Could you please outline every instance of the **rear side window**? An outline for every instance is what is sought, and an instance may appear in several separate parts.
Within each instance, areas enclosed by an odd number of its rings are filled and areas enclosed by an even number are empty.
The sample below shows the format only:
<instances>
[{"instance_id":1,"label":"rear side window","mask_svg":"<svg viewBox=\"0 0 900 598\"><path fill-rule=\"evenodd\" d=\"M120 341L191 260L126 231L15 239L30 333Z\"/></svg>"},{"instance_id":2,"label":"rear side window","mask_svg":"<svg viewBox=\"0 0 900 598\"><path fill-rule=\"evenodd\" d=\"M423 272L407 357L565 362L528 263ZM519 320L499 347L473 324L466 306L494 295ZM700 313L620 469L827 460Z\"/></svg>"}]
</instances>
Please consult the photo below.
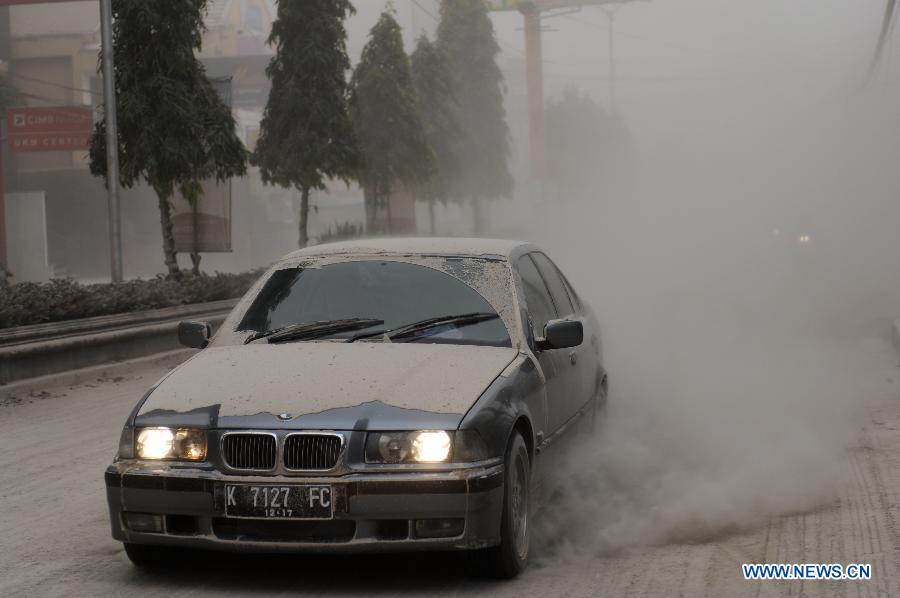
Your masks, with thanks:
<instances>
[{"instance_id":1,"label":"rear side window","mask_svg":"<svg viewBox=\"0 0 900 598\"><path fill-rule=\"evenodd\" d=\"M520 258L517 263L518 271L521 278L525 299L533 328L533 333L537 336L542 336L547 322L558 317L547 287L531 258L527 255Z\"/></svg>"},{"instance_id":2,"label":"rear side window","mask_svg":"<svg viewBox=\"0 0 900 598\"><path fill-rule=\"evenodd\" d=\"M534 260L540 273L546 282L548 286L559 316L564 317L575 314L575 310L562 277L557 268L547 256L542 253L532 253L531 256Z\"/></svg>"}]
</instances>

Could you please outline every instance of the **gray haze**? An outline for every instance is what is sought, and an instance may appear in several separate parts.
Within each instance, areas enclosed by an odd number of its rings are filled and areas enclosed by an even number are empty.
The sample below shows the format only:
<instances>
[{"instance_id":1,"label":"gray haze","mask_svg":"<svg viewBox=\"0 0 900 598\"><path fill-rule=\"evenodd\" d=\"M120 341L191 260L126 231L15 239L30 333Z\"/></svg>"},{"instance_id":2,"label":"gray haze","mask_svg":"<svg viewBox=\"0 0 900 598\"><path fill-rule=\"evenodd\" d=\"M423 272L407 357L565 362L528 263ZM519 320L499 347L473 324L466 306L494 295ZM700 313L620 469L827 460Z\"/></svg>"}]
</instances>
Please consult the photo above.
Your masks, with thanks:
<instances>
[{"instance_id":1,"label":"gray haze","mask_svg":"<svg viewBox=\"0 0 900 598\"><path fill-rule=\"evenodd\" d=\"M551 509L541 531L566 554L595 554L673 540L699 540L725 531L753 526L771 516L827 507L835 497L847 448L859 445L858 430L867 413L860 396L896 398L884 363L895 360L886 345L890 320L900 311L898 169L893 166L899 156L896 57L888 57L872 83L863 90L863 78L877 35L884 3L841 1L693 1L632 3L617 10L617 114L630 134L630 142L613 148L615 169L587 196L552 204L528 198L529 216L500 221L505 233L532 238L546 245L601 315L612 390L609 417L600 440L578 456L561 478L568 486L561 508ZM551 96L573 84L609 108L605 13L589 8L581 13L547 22L559 31L545 33L548 92ZM497 18L499 35L511 45L519 39L517 16ZM520 198L529 197L528 182L520 180ZM514 64L515 50L503 53Z\"/></svg>"},{"instance_id":2,"label":"gray haze","mask_svg":"<svg viewBox=\"0 0 900 598\"><path fill-rule=\"evenodd\" d=\"M529 239L543 244L594 307L602 323L612 396L604 434L572 463L562 504L548 512L541 532L562 555L604 553L673 540L692 540L759 523L770 516L825 507L834 497L846 448L859 445L858 429L867 412L859 396L897 398L884 372L893 359L886 342L890 320L900 314L900 201L900 107L900 64L893 44L870 85L862 87L884 9L884 0L645 0L615 8L616 103L611 105L607 14L597 6L547 20L544 35L546 92L552 100L572 86L597 101L624 134L606 140L608 159L589 194L561 197L545 192L528 175L522 16L514 12L493 15L502 51L517 189L514 197L491 204L488 234ZM204 257L204 270L246 270L296 248L294 195L256 185L246 204L235 209L236 244L246 252ZM126 257L144 256L129 274L151 275L162 266L154 204L147 204L153 219L137 242L126 237ZM414 27L433 35L439 2L394 0L410 51ZM358 12L348 23L350 57L356 60L385 1L356 0ZM324 194L314 197L313 236L352 214L361 220L362 205L343 206ZM472 231L469 208L439 208L438 233L464 236ZM266 228L238 228L250 211L267 212ZM58 6L37 7L50 21Z\"/></svg>"}]
</instances>

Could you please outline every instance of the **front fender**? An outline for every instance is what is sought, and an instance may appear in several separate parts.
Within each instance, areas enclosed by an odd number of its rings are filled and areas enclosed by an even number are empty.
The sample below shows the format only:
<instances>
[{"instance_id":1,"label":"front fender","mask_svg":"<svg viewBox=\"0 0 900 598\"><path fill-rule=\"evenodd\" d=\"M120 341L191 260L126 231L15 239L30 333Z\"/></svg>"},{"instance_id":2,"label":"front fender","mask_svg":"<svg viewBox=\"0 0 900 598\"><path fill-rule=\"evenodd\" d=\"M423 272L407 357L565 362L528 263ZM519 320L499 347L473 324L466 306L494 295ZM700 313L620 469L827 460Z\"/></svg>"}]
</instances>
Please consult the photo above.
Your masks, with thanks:
<instances>
[{"instance_id":1,"label":"front fender","mask_svg":"<svg viewBox=\"0 0 900 598\"><path fill-rule=\"evenodd\" d=\"M465 415L459 427L461 429L473 429L479 432L487 447L491 457L502 457L505 453L509 437L517 420L523 416L528 419L532 429L532 437L524 439L532 448L540 444L536 436L543 434L547 424L546 401L546 390L543 378L532 358L524 353L518 356L492 383Z\"/></svg>"}]
</instances>

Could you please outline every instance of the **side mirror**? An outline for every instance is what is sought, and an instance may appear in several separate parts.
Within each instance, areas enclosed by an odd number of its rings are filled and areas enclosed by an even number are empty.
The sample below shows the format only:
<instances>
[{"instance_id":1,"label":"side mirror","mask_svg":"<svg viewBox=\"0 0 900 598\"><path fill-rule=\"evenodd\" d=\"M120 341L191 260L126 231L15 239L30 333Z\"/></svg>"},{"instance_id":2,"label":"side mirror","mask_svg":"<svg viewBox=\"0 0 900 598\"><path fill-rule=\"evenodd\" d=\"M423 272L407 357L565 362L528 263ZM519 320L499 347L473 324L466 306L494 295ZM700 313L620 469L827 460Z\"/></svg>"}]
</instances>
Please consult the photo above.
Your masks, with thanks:
<instances>
[{"instance_id":1,"label":"side mirror","mask_svg":"<svg viewBox=\"0 0 900 598\"><path fill-rule=\"evenodd\" d=\"M211 334L211 326L208 322L182 321L178 327L178 341L184 346L189 348L202 349L208 345Z\"/></svg>"},{"instance_id":2,"label":"side mirror","mask_svg":"<svg viewBox=\"0 0 900 598\"><path fill-rule=\"evenodd\" d=\"M547 323L544 330L544 336L543 340L539 340L537 348L540 350L569 348L581 345L583 341L583 326L581 321L577 320L554 320Z\"/></svg>"}]
</instances>

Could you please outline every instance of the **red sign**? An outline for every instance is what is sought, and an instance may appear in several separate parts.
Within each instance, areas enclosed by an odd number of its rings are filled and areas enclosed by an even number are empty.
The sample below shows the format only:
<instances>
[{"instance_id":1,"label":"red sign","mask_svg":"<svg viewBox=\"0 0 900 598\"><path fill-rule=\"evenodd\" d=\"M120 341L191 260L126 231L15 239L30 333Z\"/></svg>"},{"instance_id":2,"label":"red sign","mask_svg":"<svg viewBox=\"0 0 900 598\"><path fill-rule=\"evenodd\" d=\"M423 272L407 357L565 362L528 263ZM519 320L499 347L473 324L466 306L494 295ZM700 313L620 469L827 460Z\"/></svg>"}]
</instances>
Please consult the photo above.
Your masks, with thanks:
<instances>
[{"instance_id":1,"label":"red sign","mask_svg":"<svg viewBox=\"0 0 900 598\"><path fill-rule=\"evenodd\" d=\"M11 108L7 110L7 127L10 151L15 152L78 151L87 150L93 126L93 110L89 107L80 107L24 108Z\"/></svg>"}]
</instances>

